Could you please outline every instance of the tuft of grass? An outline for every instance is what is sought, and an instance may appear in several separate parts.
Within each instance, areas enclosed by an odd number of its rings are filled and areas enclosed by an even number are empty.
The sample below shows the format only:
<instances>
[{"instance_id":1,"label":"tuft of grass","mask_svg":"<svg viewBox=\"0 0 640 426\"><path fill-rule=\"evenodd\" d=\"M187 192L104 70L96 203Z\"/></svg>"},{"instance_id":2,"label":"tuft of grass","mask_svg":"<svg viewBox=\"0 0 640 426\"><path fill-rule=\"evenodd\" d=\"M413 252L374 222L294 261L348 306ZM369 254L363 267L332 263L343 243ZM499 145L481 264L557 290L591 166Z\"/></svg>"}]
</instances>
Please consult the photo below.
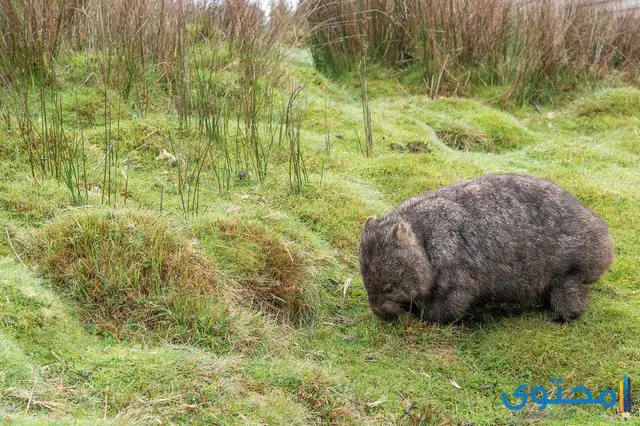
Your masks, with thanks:
<instances>
[{"instance_id":1,"label":"tuft of grass","mask_svg":"<svg viewBox=\"0 0 640 426\"><path fill-rule=\"evenodd\" d=\"M76 313L61 296L50 290L46 281L37 278L24 267L7 259L0 259L0 356L0 422L15 424L75 424L79 421L91 424L115 424L184 423L196 417L204 422L217 422L233 413L246 413L255 419L281 416L301 425L308 416L304 408L278 389L266 386L248 387L248 379L242 377L242 358L235 355L215 355L210 350L159 342L131 343L99 338L82 326Z\"/></svg>"},{"instance_id":2,"label":"tuft of grass","mask_svg":"<svg viewBox=\"0 0 640 426\"><path fill-rule=\"evenodd\" d=\"M436 131L436 134L441 141L446 145L454 149L460 150L481 151L486 151L490 152L494 151L493 147L488 143L488 139L483 133L477 133L470 129L466 129L461 126L451 126L450 128L438 131Z\"/></svg>"},{"instance_id":3,"label":"tuft of grass","mask_svg":"<svg viewBox=\"0 0 640 426\"><path fill-rule=\"evenodd\" d=\"M227 331L229 291L220 280L215 263L205 258L166 221L151 215L107 210L68 214L57 218L34 235L34 245L31 249L31 258L38 265L44 276L50 279L56 289L75 302L83 317L103 330L116 336L130 335L149 330L171 341L188 341L224 338Z\"/></svg>"},{"instance_id":4,"label":"tuft of grass","mask_svg":"<svg viewBox=\"0 0 640 426\"><path fill-rule=\"evenodd\" d=\"M306 320L319 309L319 290L311 279L310 266L296 245L284 240L281 236L259 222L237 218L208 218L195 224L195 233L201 239L203 247L238 284L243 290L242 294L253 306L276 315L281 320L296 323Z\"/></svg>"}]
</instances>

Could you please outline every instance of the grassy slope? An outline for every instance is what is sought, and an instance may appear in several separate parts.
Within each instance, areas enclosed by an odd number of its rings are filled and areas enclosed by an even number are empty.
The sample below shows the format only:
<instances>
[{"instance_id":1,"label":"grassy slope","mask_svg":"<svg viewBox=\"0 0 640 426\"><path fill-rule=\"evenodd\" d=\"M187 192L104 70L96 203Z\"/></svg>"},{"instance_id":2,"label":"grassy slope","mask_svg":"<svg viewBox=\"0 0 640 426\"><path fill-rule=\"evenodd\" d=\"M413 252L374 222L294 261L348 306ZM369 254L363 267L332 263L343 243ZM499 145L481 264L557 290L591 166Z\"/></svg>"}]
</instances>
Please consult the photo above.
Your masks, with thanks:
<instances>
[{"instance_id":1,"label":"grassy slope","mask_svg":"<svg viewBox=\"0 0 640 426\"><path fill-rule=\"evenodd\" d=\"M0 265L0 419L29 423L33 421L139 422L290 423L330 422L345 423L505 424L536 423L579 424L609 422L617 417L617 410L598 407L551 407L541 412L531 405L516 414L504 408L499 396L523 383L551 388L550 377L563 377L565 389L582 384L596 391L615 385L623 375L640 376L640 224L640 92L632 89L610 89L591 94L557 110L500 112L476 100L437 100L402 94L394 82L373 82L371 98L376 156L367 160L358 152L356 131L362 137L360 105L354 88L328 82L313 71L303 54L292 58L294 77L309 82L307 119L304 134L311 183L297 197L288 193L284 171L274 170L270 183L261 188L240 181L228 196L218 196L212 183L204 184L202 197L208 211L193 222L170 214L168 220L198 236L198 248L217 259L223 273L231 278L252 266L252 242L234 238L233 244L203 234L203 221L223 217L265 225L306 257L313 275L307 284L321 292L314 314L296 328L266 319L260 326L266 328L263 339L248 346L242 338L216 353L205 348L105 337L81 322L72 302L54 293L47 282L7 258ZM539 311L513 315L489 311L455 326L435 327L406 318L399 324L380 324L370 313L357 267L357 245L361 224L368 215L382 215L406 197L488 172L523 172L551 179L576 195L609 223L616 245L616 261L610 273L593 288L591 307L584 317L568 328L544 322L551 314ZM29 180L26 159L15 141L6 140L0 147L0 228L9 227L15 236L63 214L70 200L63 186L50 181L34 186ZM152 143L132 156L129 208L158 209L160 186L166 186L164 209L179 213L173 167L154 159L163 142L150 137ZM172 131L177 125L158 109L142 119L124 118L121 123L123 146L134 149L149 132L148 125ZM76 114L69 100L69 128L88 122L96 127L88 133L91 165L99 162L100 118L92 118L92 95L81 99L83 114ZM436 136L451 129L493 152L451 150ZM431 153L396 153L388 148L392 143L405 145L413 141L426 142ZM324 162L325 104L329 105L332 156ZM0 257L12 255L6 238L0 239ZM247 263L235 266L228 258L236 250ZM343 283L352 276L354 280L343 298Z\"/></svg>"}]
</instances>

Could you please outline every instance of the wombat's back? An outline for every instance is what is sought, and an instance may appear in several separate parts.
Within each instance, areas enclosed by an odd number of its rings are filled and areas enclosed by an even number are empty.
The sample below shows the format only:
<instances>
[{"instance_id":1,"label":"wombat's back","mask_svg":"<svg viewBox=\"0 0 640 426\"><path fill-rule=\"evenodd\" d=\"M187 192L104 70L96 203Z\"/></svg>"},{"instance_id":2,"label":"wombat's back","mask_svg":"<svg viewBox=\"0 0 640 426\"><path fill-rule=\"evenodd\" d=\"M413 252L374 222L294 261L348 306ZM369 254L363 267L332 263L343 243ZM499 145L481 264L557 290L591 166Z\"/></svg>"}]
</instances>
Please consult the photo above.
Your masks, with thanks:
<instances>
[{"instance_id":1,"label":"wombat's back","mask_svg":"<svg viewBox=\"0 0 640 426\"><path fill-rule=\"evenodd\" d=\"M569 274L573 271L583 271L585 282L595 282L599 276L607 270L613 258L613 244L605 223L571 194L549 181L531 176L512 174L491 174L443 188L411 199L401 204L387 217L391 220L398 216L410 224L414 232L419 236L432 264L445 273L454 271L469 280L458 280L471 283L478 297L488 297L502 301L522 301L545 293L556 277Z\"/></svg>"}]
</instances>

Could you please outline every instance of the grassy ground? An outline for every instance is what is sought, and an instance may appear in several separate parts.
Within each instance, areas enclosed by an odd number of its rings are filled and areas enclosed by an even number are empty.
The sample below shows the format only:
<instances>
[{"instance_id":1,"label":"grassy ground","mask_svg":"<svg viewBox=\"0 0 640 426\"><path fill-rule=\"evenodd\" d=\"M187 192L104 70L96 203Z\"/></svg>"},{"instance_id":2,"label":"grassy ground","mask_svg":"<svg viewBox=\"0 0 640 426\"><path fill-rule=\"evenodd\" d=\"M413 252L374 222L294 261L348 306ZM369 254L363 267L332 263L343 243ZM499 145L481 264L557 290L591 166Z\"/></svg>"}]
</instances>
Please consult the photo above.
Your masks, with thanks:
<instances>
[{"instance_id":1,"label":"grassy ground","mask_svg":"<svg viewBox=\"0 0 640 426\"><path fill-rule=\"evenodd\" d=\"M375 154L370 159L361 155L362 115L358 88L349 83L331 83L315 72L303 51L291 57L292 77L306 84L307 111L302 136L310 181L298 195L290 194L286 164L274 168L263 186L238 178L229 192L220 196L211 175L204 174L200 204L207 209L195 218L182 217L175 166L157 157L167 142L149 129L175 132L185 147L197 142L178 130L176 119L159 106L143 117L124 111L118 124L121 150L129 154L116 187L124 192L124 173L128 171L127 206L121 196L116 209L100 206L100 194L89 192L89 206L73 207L68 189L54 181L32 181L23 145L0 123L0 228L4 234L0 241L0 357L0 422L32 423L147 424L153 423L252 424L595 424L621 421L616 408L552 406L541 412L532 405L513 413L501 403L501 392L511 393L519 384L542 385L551 390L550 378L562 377L565 390L582 384L596 392L616 385L623 375L640 378L640 190L640 90L624 87L602 88L554 108L497 110L491 100L433 99L408 94L391 79L369 83ZM369 215L383 215L408 196L490 172L520 172L548 178L566 188L607 221L616 244L616 260L609 274L593 287L589 311L568 328L546 322L551 312L480 312L454 326L431 326L406 317L396 324L380 324L369 310L357 263L357 247L361 225ZM88 143L88 187L100 186L103 124L97 88L85 87L79 96L65 92L65 73L60 74L67 130L84 128ZM26 264L15 262L11 242ZM327 131L331 142L330 156L324 152ZM631 423L640 415L637 405Z\"/></svg>"}]
</instances>

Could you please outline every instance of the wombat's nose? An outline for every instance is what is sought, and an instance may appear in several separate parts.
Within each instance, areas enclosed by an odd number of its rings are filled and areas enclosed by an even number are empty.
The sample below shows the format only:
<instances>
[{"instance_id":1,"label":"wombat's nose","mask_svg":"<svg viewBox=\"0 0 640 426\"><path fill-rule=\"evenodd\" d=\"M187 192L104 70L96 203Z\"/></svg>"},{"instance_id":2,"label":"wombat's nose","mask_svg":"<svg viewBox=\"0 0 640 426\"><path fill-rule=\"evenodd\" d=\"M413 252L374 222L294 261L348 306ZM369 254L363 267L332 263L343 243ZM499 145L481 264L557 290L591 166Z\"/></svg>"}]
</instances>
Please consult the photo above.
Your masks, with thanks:
<instances>
[{"instance_id":1,"label":"wombat's nose","mask_svg":"<svg viewBox=\"0 0 640 426\"><path fill-rule=\"evenodd\" d=\"M390 322L396 319L398 314L381 309L377 307L371 306L371 308L374 314L380 319L384 321Z\"/></svg>"}]
</instances>

